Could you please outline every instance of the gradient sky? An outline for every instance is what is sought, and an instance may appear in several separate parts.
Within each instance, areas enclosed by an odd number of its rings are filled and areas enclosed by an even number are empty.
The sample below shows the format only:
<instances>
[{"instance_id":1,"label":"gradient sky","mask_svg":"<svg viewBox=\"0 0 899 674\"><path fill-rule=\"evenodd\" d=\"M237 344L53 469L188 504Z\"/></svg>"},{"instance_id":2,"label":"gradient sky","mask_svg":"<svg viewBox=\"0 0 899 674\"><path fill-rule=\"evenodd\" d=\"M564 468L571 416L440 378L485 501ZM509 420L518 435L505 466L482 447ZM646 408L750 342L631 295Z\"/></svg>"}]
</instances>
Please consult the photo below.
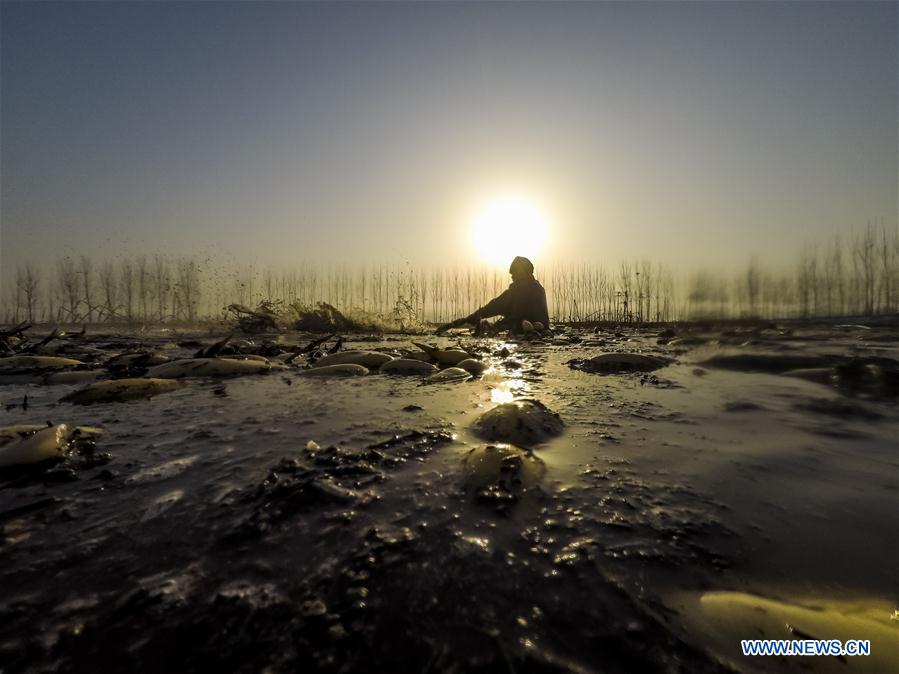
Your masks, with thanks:
<instances>
[{"instance_id":1,"label":"gradient sky","mask_svg":"<svg viewBox=\"0 0 899 674\"><path fill-rule=\"evenodd\" d=\"M872 220L897 225L897 3L384 3L4 3L0 15L0 265L72 254L114 255L156 251L221 256L248 262L285 264L316 259L375 262L454 263L474 258L467 224L480 205L495 195L513 192L530 197L550 217L550 244L541 261L649 257L676 266L744 264L753 253L772 266L792 261L805 239L822 239Z\"/></svg>"}]
</instances>

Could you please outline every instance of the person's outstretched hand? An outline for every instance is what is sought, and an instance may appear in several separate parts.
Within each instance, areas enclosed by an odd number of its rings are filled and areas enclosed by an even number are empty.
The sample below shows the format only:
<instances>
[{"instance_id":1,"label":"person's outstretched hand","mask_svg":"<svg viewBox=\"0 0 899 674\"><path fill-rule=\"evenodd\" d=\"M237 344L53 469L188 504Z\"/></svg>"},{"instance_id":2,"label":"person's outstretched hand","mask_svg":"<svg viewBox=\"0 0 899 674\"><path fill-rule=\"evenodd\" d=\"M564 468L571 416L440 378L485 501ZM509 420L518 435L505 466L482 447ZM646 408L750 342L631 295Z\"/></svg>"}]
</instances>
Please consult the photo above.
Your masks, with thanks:
<instances>
[{"instance_id":1,"label":"person's outstretched hand","mask_svg":"<svg viewBox=\"0 0 899 674\"><path fill-rule=\"evenodd\" d=\"M439 335L449 329L459 327L465 324L465 319L458 319L451 322L438 325L435 331L435 335Z\"/></svg>"}]
</instances>

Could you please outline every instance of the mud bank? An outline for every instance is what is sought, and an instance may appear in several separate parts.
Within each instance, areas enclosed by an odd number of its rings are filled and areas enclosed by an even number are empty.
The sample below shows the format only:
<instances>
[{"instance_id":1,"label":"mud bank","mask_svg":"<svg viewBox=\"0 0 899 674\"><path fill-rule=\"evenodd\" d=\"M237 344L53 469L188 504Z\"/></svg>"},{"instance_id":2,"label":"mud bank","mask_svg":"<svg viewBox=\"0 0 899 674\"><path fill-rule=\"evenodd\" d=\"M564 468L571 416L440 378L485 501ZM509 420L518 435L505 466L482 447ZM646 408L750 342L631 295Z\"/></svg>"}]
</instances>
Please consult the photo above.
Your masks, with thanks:
<instances>
[{"instance_id":1,"label":"mud bank","mask_svg":"<svg viewBox=\"0 0 899 674\"><path fill-rule=\"evenodd\" d=\"M410 375L306 376L308 334L283 334L269 345L240 342L232 356L256 356L255 365L216 364L216 372L247 371L239 376L192 376L152 397L79 406L62 400L94 378L137 379L166 363L206 355L217 339L198 335L99 335L59 345L52 357L75 360L50 377L23 362L1 374L18 379L0 386L3 426L59 424L103 429L87 446L64 448L58 461L0 472L0 660L3 671L666 672L741 671L886 671L899 669L899 623L890 617L899 604L899 458L896 451L897 410L894 375L899 355L892 328L793 326L788 330L694 330L666 336L650 330L558 331L553 338L529 342L456 336L429 341L435 348L464 351L487 368L472 377L427 381L426 367ZM815 638L871 638L878 657L833 659L742 658L739 638L793 638L786 622ZM479 419L502 404L531 399L559 419L536 424L522 450L500 450L478 464L470 456L505 438L484 435ZM427 357L403 335L346 339L342 348L412 360ZM611 368L601 354L628 354L628 367ZM516 423L489 426L515 433Z\"/></svg>"}]
</instances>

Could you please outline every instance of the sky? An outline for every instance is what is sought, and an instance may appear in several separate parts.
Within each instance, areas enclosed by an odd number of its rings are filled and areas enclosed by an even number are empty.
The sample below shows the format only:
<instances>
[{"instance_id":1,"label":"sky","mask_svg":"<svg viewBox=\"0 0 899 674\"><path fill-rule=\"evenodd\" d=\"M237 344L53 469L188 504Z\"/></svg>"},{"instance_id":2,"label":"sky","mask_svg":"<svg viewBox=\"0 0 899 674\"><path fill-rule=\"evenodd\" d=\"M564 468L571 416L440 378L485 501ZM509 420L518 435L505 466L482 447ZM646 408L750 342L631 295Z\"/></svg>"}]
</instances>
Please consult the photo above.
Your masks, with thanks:
<instances>
[{"instance_id":1,"label":"sky","mask_svg":"<svg viewBox=\"0 0 899 674\"><path fill-rule=\"evenodd\" d=\"M65 254L105 257L157 252L278 265L306 262L456 264L478 260L470 226L496 199L515 197L542 214L547 245L534 255L536 264L651 258L674 268L743 266L752 255L771 266L790 264L805 241L825 239L872 221L897 226L897 99L897 2L498 3L102 2L0 2L0 264L6 272L25 259L43 263Z\"/></svg>"}]
</instances>

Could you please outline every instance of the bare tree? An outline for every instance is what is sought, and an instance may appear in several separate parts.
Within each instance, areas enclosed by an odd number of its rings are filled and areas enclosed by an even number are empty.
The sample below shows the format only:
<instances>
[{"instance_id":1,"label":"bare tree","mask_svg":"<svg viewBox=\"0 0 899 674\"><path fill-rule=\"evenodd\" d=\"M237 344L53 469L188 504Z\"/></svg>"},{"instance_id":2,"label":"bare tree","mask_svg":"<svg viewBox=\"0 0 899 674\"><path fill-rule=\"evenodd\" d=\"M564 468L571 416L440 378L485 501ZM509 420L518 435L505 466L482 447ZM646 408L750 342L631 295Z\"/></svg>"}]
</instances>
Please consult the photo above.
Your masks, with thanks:
<instances>
[{"instance_id":1,"label":"bare tree","mask_svg":"<svg viewBox=\"0 0 899 674\"><path fill-rule=\"evenodd\" d=\"M24 294L23 289L25 284L24 277L24 271L21 267L17 267L15 289L15 310L13 318L14 322L19 322L21 314L23 310L24 302Z\"/></svg>"},{"instance_id":2,"label":"bare tree","mask_svg":"<svg viewBox=\"0 0 899 674\"><path fill-rule=\"evenodd\" d=\"M891 311L899 310L899 293L896 292L899 290L899 223L894 230L891 242L890 265L891 286L893 295L890 306Z\"/></svg>"},{"instance_id":3,"label":"bare tree","mask_svg":"<svg viewBox=\"0 0 899 674\"><path fill-rule=\"evenodd\" d=\"M134 269L130 259L124 258L120 264L120 268L119 273L124 303L125 317L129 323L133 321L134 317L134 302L135 280Z\"/></svg>"},{"instance_id":4,"label":"bare tree","mask_svg":"<svg viewBox=\"0 0 899 674\"><path fill-rule=\"evenodd\" d=\"M47 307L45 313L45 318L46 322L55 322L57 319L54 312L56 308L55 304L56 294L53 287L49 284L46 284L46 293Z\"/></svg>"},{"instance_id":5,"label":"bare tree","mask_svg":"<svg viewBox=\"0 0 899 674\"><path fill-rule=\"evenodd\" d=\"M25 315L29 322L34 322L37 311L38 293L40 282L40 275L38 270L30 262L17 268L16 282L17 286L17 297L21 297L24 301ZM17 299L17 315L20 302L21 300Z\"/></svg>"},{"instance_id":6,"label":"bare tree","mask_svg":"<svg viewBox=\"0 0 899 674\"><path fill-rule=\"evenodd\" d=\"M276 293L275 290L275 276L274 269L269 265L263 273L263 286L265 294L265 300L274 302Z\"/></svg>"},{"instance_id":7,"label":"bare tree","mask_svg":"<svg viewBox=\"0 0 899 674\"><path fill-rule=\"evenodd\" d=\"M137 258L137 282L139 299L141 316L141 320L146 321L148 318L148 307L151 284L150 273L147 258L142 255Z\"/></svg>"},{"instance_id":8,"label":"bare tree","mask_svg":"<svg viewBox=\"0 0 899 674\"><path fill-rule=\"evenodd\" d=\"M655 281L653 266L650 260L644 259L641 264L639 297L641 301L641 308L640 310L641 320L648 322L652 321L652 303L653 285Z\"/></svg>"},{"instance_id":9,"label":"bare tree","mask_svg":"<svg viewBox=\"0 0 899 674\"><path fill-rule=\"evenodd\" d=\"M894 256L894 252L895 248L888 239L887 229L886 225L882 222L881 231L881 238L879 255L881 264L880 274L881 300L881 311L884 312L890 311L894 307L893 296L895 287L893 278L896 273L896 266Z\"/></svg>"},{"instance_id":10,"label":"bare tree","mask_svg":"<svg viewBox=\"0 0 899 674\"><path fill-rule=\"evenodd\" d=\"M167 261L162 255L157 253L153 258L153 269L152 273L153 293L157 304L156 319L160 321L164 321L166 317L167 302L166 301L170 287L170 276Z\"/></svg>"},{"instance_id":11,"label":"bare tree","mask_svg":"<svg viewBox=\"0 0 899 674\"><path fill-rule=\"evenodd\" d=\"M820 312L820 275L818 261L818 247L816 243L810 243L808 246L808 255L806 261L810 295L811 299L811 316L817 316Z\"/></svg>"},{"instance_id":12,"label":"bare tree","mask_svg":"<svg viewBox=\"0 0 899 674\"><path fill-rule=\"evenodd\" d=\"M845 311L845 295L846 291L842 253L842 243L839 235L835 235L825 253L825 258L823 262L822 287L825 299L825 311L827 315L842 315Z\"/></svg>"},{"instance_id":13,"label":"bare tree","mask_svg":"<svg viewBox=\"0 0 899 674\"><path fill-rule=\"evenodd\" d=\"M876 264L875 257L875 235L873 226L869 221L865 231L855 237L853 249L854 256L858 264L856 268L860 273L860 286L864 315L870 315L874 314Z\"/></svg>"},{"instance_id":14,"label":"bare tree","mask_svg":"<svg viewBox=\"0 0 899 674\"><path fill-rule=\"evenodd\" d=\"M117 303L118 293L117 276L112 262L107 260L101 265L99 273L100 283L104 298L104 304L102 308L106 315L107 319L118 317Z\"/></svg>"},{"instance_id":15,"label":"bare tree","mask_svg":"<svg viewBox=\"0 0 899 674\"><path fill-rule=\"evenodd\" d=\"M619 270L619 284L621 295L621 312L618 318L619 320L630 321L632 314L631 306L633 295L631 288L631 267L630 262L622 261Z\"/></svg>"},{"instance_id":16,"label":"bare tree","mask_svg":"<svg viewBox=\"0 0 899 674\"><path fill-rule=\"evenodd\" d=\"M92 301L92 297L93 281L92 277L93 273L93 264L89 257L81 255L80 260L80 270L83 299L86 306L86 317L87 322L92 322L94 307Z\"/></svg>"},{"instance_id":17,"label":"bare tree","mask_svg":"<svg viewBox=\"0 0 899 674\"><path fill-rule=\"evenodd\" d=\"M811 300L812 286L814 283L814 263L810 246L806 245L801 252L799 262L796 282L797 286L800 316L806 317L810 315L811 309Z\"/></svg>"},{"instance_id":18,"label":"bare tree","mask_svg":"<svg viewBox=\"0 0 899 674\"><path fill-rule=\"evenodd\" d=\"M77 310L79 299L80 285L78 275L74 262L70 257L67 256L57 261L57 279L62 297L66 304L67 318L70 322L76 322L80 319Z\"/></svg>"},{"instance_id":19,"label":"bare tree","mask_svg":"<svg viewBox=\"0 0 899 674\"><path fill-rule=\"evenodd\" d=\"M749 316L754 317L758 317L758 302L760 291L761 275L758 264L757 258L753 256L748 265L745 279L746 285L746 295L748 303L748 308Z\"/></svg>"},{"instance_id":20,"label":"bare tree","mask_svg":"<svg viewBox=\"0 0 899 674\"><path fill-rule=\"evenodd\" d=\"M690 318L705 318L722 317L727 298L727 293L724 283L708 271L703 270L693 275L691 280L688 297Z\"/></svg>"},{"instance_id":21,"label":"bare tree","mask_svg":"<svg viewBox=\"0 0 899 674\"><path fill-rule=\"evenodd\" d=\"M177 288L180 294L179 302L188 321L193 322L197 319L197 310L200 299L200 284L199 269L195 260L191 259L183 259L178 262L177 272L178 276Z\"/></svg>"}]
</instances>

